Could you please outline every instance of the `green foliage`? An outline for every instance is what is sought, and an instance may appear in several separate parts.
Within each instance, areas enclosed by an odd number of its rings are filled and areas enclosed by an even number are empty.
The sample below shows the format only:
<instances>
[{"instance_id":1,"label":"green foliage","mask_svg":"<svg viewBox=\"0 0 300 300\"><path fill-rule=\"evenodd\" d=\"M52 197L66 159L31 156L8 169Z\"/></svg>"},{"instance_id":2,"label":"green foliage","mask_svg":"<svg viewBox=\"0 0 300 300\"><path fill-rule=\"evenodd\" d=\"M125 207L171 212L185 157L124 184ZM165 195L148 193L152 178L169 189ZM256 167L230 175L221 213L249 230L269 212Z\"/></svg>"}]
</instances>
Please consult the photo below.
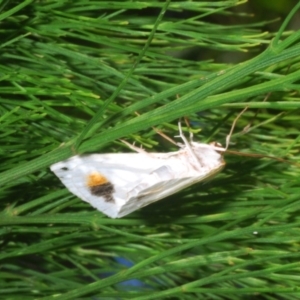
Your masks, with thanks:
<instances>
[{"instance_id":1,"label":"green foliage","mask_svg":"<svg viewBox=\"0 0 300 300\"><path fill-rule=\"evenodd\" d=\"M261 30L268 22L252 23L249 14L237 12L236 7L244 1L102 1L1 1L0 96L1 174L0 178L2 211L1 216L1 299L33 298L44 299L241 299L260 295L261 299L299 299L300 292L299 261L299 219L300 175L298 162L299 154L299 126L300 32L287 31L287 26L300 5L294 8L275 34ZM51 164L79 153L97 152L104 153L131 151L118 141L122 138L142 145L148 151L164 152L173 151L174 147L159 137L151 127L155 126L171 137L177 135L177 120L184 116L189 118L196 140L205 142L216 140L224 143L234 119L245 105L250 108L238 121L236 132L232 137L230 148L244 152L259 153L287 159L290 163L239 156L226 156L227 168L209 183L200 184L120 219L110 219L69 193L49 170ZM213 58L225 53L244 54L245 59L241 63L215 62ZM131 279L138 279L137 286L121 283ZM120 258L130 262L132 267L120 262Z\"/></svg>"}]
</instances>

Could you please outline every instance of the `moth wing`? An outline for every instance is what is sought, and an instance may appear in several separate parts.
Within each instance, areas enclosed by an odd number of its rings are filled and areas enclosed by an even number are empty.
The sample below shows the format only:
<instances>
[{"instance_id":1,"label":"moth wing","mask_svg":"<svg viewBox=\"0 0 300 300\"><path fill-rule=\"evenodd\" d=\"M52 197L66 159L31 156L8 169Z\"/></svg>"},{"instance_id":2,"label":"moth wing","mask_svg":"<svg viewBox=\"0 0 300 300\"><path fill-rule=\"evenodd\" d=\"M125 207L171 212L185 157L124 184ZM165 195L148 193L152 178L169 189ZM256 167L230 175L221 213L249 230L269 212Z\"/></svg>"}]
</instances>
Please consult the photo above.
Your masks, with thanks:
<instances>
[{"instance_id":1,"label":"moth wing","mask_svg":"<svg viewBox=\"0 0 300 300\"><path fill-rule=\"evenodd\" d=\"M51 169L68 189L68 190L100 211L113 218L122 217L142 207L175 193L180 190L193 184L208 178L220 171L224 164L220 161L216 159L212 160L212 164L206 166L206 168L195 169L184 150L167 153L138 153L96 154L80 156L74 156L69 159L55 164L50 167ZM207 151L211 152L209 146Z\"/></svg>"},{"instance_id":2,"label":"moth wing","mask_svg":"<svg viewBox=\"0 0 300 300\"><path fill-rule=\"evenodd\" d=\"M97 154L81 156L74 156L69 159L52 165L50 168L62 182L68 190L81 199L89 203L95 208L113 218L118 217L119 211L129 199L129 193L133 197L137 197L141 189L146 188L155 182L150 182L145 180L153 170L160 167L162 162L153 156L146 159L144 154L136 153L130 153L128 154ZM140 181L145 183L139 186Z\"/></svg>"},{"instance_id":3,"label":"moth wing","mask_svg":"<svg viewBox=\"0 0 300 300\"><path fill-rule=\"evenodd\" d=\"M194 184L200 182L207 180L212 177L220 171L225 165L220 165L218 168L212 169L210 173L200 173L196 177L194 173L190 178L187 173L186 176L188 177L175 178L164 170L165 166L163 166L157 170L151 173L157 172L162 173L162 169L165 176L160 176L160 180L156 183L151 185L151 186L140 191L137 197L135 196L131 197L121 209L117 217L122 217L138 209L169 196ZM144 178L147 180L149 178ZM140 183L143 185L143 182Z\"/></svg>"}]
</instances>

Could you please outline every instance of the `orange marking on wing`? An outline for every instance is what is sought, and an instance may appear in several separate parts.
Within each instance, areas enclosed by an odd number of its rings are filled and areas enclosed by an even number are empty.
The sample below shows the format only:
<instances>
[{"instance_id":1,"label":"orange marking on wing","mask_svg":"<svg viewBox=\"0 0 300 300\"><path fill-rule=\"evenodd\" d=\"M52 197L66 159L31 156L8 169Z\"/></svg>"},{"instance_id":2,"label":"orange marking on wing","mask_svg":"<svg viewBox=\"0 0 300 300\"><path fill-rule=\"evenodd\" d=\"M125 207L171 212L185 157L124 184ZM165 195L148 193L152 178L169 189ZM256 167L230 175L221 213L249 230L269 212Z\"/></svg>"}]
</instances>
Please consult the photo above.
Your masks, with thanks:
<instances>
[{"instance_id":1,"label":"orange marking on wing","mask_svg":"<svg viewBox=\"0 0 300 300\"><path fill-rule=\"evenodd\" d=\"M104 176L99 173L95 172L93 173L91 173L88 177L87 184L89 187L98 186L102 185L109 182Z\"/></svg>"}]
</instances>

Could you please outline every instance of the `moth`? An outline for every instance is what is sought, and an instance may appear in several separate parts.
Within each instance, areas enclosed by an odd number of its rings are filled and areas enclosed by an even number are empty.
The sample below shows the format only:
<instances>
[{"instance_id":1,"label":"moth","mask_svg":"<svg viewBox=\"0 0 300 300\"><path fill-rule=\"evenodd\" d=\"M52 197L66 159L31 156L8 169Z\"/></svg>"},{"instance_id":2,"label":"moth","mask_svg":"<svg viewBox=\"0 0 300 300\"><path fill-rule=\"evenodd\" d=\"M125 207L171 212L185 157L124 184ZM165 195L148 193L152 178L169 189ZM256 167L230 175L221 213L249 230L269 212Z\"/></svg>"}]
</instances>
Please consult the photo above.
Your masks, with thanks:
<instances>
[{"instance_id":1,"label":"moth","mask_svg":"<svg viewBox=\"0 0 300 300\"><path fill-rule=\"evenodd\" d=\"M179 134L184 144L178 143L179 151L164 153L149 153L142 149L124 142L137 153L122 153L79 155L74 156L66 160L53 164L50 168L66 187L69 191L101 212L112 218L120 218L147 205L162 199L190 186L211 178L221 171L225 164L223 157L225 149L218 143L205 144L186 140L179 121Z\"/></svg>"}]
</instances>

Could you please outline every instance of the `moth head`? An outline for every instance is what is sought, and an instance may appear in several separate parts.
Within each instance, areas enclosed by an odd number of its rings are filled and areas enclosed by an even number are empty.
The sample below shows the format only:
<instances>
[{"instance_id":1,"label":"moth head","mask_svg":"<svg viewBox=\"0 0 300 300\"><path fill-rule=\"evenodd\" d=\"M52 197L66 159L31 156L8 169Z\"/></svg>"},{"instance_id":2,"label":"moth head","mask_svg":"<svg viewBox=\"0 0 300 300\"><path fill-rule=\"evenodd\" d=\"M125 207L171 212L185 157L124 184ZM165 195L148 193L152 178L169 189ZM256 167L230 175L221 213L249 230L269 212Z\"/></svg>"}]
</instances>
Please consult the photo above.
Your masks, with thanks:
<instances>
[{"instance_id":1,"label":"moth head","mask_svg":"<svg viewBox=\"0 0 300 300\"><path fill-rule=\"evenodd\" d=\"M209 145L213 147L216 152L220 153L224 153L226 150L220 143L213 141L215 142L211 142Z\"/></svg>"}]
</instances>

